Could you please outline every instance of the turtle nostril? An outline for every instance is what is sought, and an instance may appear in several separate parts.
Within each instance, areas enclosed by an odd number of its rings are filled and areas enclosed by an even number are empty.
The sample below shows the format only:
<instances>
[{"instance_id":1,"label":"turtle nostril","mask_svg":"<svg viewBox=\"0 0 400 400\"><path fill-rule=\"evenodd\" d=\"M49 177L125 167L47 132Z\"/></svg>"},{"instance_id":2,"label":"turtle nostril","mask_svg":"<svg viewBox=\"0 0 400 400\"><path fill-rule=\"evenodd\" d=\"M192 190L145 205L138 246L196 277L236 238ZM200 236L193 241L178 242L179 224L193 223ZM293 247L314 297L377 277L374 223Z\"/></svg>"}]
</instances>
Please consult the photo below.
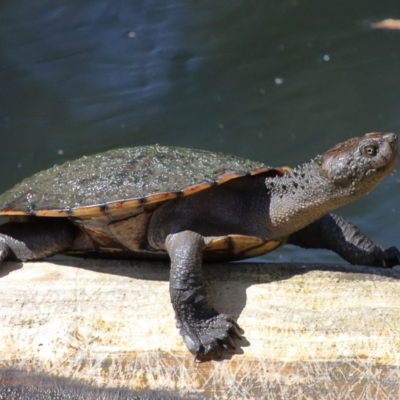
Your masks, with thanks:
<instances>
[{"instance_id":1,"label":"turtle nostril","mask_svg":"<svg viewBox=\"0 0 400 400\"><path fill-rule=\"evenodd\" d=\"M384 137L388 142L392 144L392 143L396 143L397 141L397 135L395 133L391 132L384 134Z\"/></svg>"}]
</instances>

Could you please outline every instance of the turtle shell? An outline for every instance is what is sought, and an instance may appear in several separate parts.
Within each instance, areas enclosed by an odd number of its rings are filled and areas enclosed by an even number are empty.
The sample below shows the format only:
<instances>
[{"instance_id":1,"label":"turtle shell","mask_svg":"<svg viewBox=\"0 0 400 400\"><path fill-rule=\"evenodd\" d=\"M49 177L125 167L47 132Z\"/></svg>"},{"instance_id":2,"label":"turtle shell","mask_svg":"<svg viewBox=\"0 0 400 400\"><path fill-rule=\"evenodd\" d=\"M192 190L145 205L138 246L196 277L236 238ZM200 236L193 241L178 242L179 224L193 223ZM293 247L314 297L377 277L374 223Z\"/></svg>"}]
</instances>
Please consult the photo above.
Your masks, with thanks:
<instances>
[{"instance_id":1,"label":"turtle shell","mask_svg":"<svg viewBox=\"0 0 400 400\"><path fill-rule=\"evenodd\" d=\"M190 195L206 189L212 186L222 184L230 180L248 175L265 174L271 176L283 176L286 169L271 168L261 163L219 153L175 147L154 145L131 148L123 148L85 157L58 165L31 176L0 196L0 216L25 215L56 217L64 217L89 218L114 212L127 211L140 205L166 201L177 197Z\"/></svg>"},{"instance_id":2,"label":"turtle shell","mask_svg":"<svg viewBox=\"0 0 400 400\"><path fill-rule=\"evenodd\" d=\"M13 188L0 196L0 216L67 217L86 234L84 241L78 240L76 246L66 253L73 255L84 256L91 255L118 258L164 258L168 255L162 249L157 250L148 246L147 237L147 226L154 211L165 201L183 196L188 196L237 178L255 175L276 176L283 176L288 169L273 169L263 164L228 155L199 150L155 145L142 147L118 149L74 160L38 173L24 180ZM204 250L204 256L208 259L218 259L229 260L247 258L266 253L281 245L281 241L270 241L261 238L232 234L224 236L211 238Z\"/></svg>"}]
</instances>

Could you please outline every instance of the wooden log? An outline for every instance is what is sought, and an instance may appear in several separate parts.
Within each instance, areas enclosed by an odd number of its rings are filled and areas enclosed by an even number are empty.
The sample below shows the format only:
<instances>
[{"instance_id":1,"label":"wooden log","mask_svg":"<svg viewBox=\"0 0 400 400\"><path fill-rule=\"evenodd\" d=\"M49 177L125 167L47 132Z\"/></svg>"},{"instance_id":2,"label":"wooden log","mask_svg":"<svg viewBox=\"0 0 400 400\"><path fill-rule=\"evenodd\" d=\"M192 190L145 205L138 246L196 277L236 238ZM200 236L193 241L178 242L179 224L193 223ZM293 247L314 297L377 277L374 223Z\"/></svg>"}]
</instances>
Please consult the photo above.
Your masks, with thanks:
<instances>
[{"instance_id":1,"label":"wooden log","mask_svg":"<svg viewBox=\"0 0 400 400\"><path fill-rule=\"evenodd\" d=\"M2 264L0 274L0 398L66 398L105 399L124 398L301 399L400 399L400 271L375 268L327 265L233 264L207 264L204 269L212 284L216 308L233 316L246 332L236 351L227 352L222 360L197 364L186 349L178 333L169 299L168 284L169 269L166 263L138 261L66 260L62 261Z\"/></svg>"}]
</instances>

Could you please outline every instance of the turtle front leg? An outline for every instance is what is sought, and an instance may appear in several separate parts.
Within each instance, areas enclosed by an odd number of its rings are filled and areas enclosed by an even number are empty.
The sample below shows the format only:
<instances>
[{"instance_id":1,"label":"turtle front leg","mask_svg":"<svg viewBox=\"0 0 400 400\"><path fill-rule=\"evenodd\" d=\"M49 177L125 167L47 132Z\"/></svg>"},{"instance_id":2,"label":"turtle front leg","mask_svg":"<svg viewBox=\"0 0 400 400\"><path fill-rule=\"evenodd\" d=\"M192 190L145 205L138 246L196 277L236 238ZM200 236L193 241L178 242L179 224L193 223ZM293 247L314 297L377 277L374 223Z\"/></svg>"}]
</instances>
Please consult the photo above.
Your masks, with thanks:
<instances>
[{"instance_id":1,"label":"turtle front leg","mask_svg":"<svg viewBox=\"0 0 400 400\"><path fill-rule=\"evenodd\" d=\"M76 228L72 225L70 221L59 218L40 218L21 222L9 222L0 226L0 263L6 259L19 260L24 261L42 259L62 252L70 248L73 244L76 234Z\"/></svg>"},{"instance_id":2,"label":"turtle front leg","mask_svg":"<svg viewBox=\"0 0 400 400\"><path fill-rule=\"evenodd\" d=\"M344 259L352 264L390 268L400 264L400 251L395 247L391 247L385 250L380 246L376 244L355 226L339 216L332 214L327 214L303 229L289 236L287 243L297 245L306 248L323 248L331 250L335 252Z\"/></svg>"},{"instance_id":3,"label":"turtle front leg","mask_svg":"<svg viewBox=\"0 0 400 400\"><path fill-rule=\"evenodd\" d=\"M164 244L171 258L170 289L171 301L176 315L177 327L189 351L196 355L196 361L202 361L220 358L224 349L230 348L235 349L234 338L240 338L240 327L231 317L217 312L213 307L205 278L202 271L202 253L205 246L205 240L201 235L191 231L185 231L168 235Z\"/></svg>"}]
</instances>

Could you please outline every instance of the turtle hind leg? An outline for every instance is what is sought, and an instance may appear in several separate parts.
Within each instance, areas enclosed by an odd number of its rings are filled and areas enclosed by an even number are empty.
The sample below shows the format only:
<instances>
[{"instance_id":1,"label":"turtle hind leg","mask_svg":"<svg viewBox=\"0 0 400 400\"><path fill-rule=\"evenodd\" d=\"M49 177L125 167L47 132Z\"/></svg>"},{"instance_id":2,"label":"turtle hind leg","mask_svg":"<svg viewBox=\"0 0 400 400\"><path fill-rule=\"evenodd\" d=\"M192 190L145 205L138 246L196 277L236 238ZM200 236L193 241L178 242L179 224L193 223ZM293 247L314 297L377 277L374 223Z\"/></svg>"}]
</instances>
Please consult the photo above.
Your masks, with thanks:
<instances>
[{"instance_id":1,"label":"turtle hind leg","mask_svg":"<svg viewBox=\"0 0 400 400\"><path fill-rule=\"evenodd\" d=\"M42 259L63 252L72 247L76 235L77 229L69 220L62 218L38 218L34 217L24 222L10 222L0 225L0 263L6 259L26 261Z\"/></svg>"},{"instance_id":2,"label":"turtle hind leg","mask_svg":"<svg viewBox=\"0 0 400 400\"><path fill-rule=\"evenodd\" d=\"M240 327L231 317L217 312L213 307L210 294L207 289L207 283L202 271L202 254L205 243L203 236L191 231L185 231L168 235L164 243L171 259L170 288L171 301L176 315L177 326L189 351L196 355L196 361L203 361L220 358L224 349L230 348L235 349L234 338L240 338Z\"/></svg>"}]
</instances>

